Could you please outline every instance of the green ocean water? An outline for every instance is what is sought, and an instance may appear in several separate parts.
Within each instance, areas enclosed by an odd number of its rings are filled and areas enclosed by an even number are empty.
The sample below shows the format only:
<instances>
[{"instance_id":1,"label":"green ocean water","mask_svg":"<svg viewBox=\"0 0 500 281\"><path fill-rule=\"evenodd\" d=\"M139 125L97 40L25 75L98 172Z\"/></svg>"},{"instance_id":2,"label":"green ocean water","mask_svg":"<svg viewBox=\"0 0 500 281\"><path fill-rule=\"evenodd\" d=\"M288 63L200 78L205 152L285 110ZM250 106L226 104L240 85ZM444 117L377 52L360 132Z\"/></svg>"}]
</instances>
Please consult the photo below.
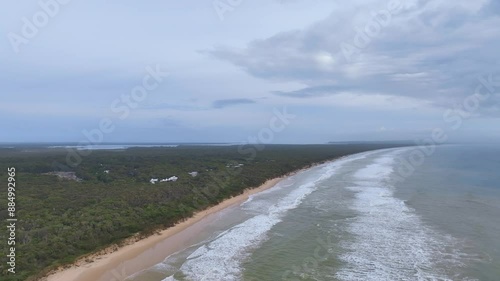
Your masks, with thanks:
<instances>
[{"instance_id":1,"label":"green ocean water","mask_svg":"<svg viewBox=\"0 0 500 281\"><path fill-rule=\"evenodd\" d=\"M358 154L315 167L286 179L274 188L254 196L240 206L224 211L194 245L166 258L163 263L129 277L129 281L192 280L417 280L500 280L500 148L492 146L443 146L411 166L411 174L403 169L417 148L392 149Z\"/></svg>"}]
</instances>

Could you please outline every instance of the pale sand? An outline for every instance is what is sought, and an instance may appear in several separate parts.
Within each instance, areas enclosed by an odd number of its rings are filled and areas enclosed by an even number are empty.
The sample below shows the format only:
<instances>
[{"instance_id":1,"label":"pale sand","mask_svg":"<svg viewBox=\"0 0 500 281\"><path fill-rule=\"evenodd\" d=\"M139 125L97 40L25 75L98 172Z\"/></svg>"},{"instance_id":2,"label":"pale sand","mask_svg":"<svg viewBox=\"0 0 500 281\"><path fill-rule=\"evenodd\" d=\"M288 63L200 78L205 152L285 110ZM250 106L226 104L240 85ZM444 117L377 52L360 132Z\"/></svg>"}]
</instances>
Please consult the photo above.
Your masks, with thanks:
<instances>
[{"instance_id":1,"label":"pale sand","mask_svg":"<svg viewBox=\"0 0 500 281\"><path fill-rule=\"evenodd\" d=\"M209 223L209 216L234 205L243 203L252 195L261 192L274 186L284 178L291 175L273 179L267 181L258 188L248 189L241 195L228 199L213 207L195 214L194 216L174 226L160 232L160 233L138 241L131 239L123 247L113 246L98 253L82 258L74 264L66 268L55 271L46 277L39 280L50 281L87 281L110 280L117 281L122 280L129 275L152 266L159 263L168 256L190 245L185 245L188 238L196 235L198 229L203 228L203 224ZM157 247L161 247L161 251L154 251ZM195 228L192 232L189 228Z\"/></svg>"}]
</instances>

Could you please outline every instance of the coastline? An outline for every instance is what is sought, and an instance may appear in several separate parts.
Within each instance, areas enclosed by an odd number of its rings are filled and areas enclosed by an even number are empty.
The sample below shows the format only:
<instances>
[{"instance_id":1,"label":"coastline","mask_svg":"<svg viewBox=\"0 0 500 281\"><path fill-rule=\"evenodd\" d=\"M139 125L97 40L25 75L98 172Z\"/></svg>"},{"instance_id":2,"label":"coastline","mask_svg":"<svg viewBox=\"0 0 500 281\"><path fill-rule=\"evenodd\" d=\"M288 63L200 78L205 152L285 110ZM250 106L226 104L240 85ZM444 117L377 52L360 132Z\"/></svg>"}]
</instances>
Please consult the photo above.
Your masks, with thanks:
<instances>
[{"instance_id":1,"label":"coastline","mask_svg":"<svg viewBox=\"0 0 500 281\"><path fill-rule=\"evenodd\" d=\"M195 214L191 217L175 225L143 239L138 240L133 237L125 240L124 246L113 245L96 253L90 254L81 258L71 265L57 269L49 273L44 277L37 280L46 281L76 281L101 280L106 273L111 274L116 281L121 280L127 276L138 271L128 272L123 268L119 270L116 269L126 262L135 258L147 251L152 249L159 244L175 237L172 237L181 234L197 224L202 224L205 219L210 216L235 205L244 203L250 196L274 187L280 181L288 177L317 164L312 165L286 175L268 180L259 187L246 189L243 193L237 196L229 198L214 206L199 212ZM176 241L162 251L163 255L162 259L142 261L138 268L145 269L150 267L162 261L165 257L179 251L183 241Z\"/></svg>"}]
</instances>

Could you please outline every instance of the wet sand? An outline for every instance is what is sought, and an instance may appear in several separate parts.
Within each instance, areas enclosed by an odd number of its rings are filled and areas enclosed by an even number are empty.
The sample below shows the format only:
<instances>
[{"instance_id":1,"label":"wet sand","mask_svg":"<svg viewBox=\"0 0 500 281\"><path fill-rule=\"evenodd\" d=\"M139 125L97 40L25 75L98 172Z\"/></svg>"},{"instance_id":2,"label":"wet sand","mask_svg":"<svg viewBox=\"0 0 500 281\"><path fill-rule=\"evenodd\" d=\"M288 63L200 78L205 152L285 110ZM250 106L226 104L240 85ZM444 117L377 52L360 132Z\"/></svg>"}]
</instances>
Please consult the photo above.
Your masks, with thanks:
<instances>
[{"instance_id":1,"label":"wet sand","mask_svg":"<svg viewBox=\"0 0 500 281\"><path fill-rule=\"evenodd\" d=\"M163 261L166 257L179 251L189 246L188 241L197 235L198 231L203 229L205 225L215 218L216 214L221 211L232 206L243 203L252 195L268 189L274 186L280 181L289 175L283 177L272 179L267 181L262 185L256 188L248 189L241 195L227 199L219 204L201 212L197 213L192 217L174 226L160 232L147 238L137 241L133 238L128 240L123 247L113 246L97 253L82 258L69 267L57 270L41 280L46 281L115 281L124 280L127 276L148 268Z\"/></svg>"}]
</instances>

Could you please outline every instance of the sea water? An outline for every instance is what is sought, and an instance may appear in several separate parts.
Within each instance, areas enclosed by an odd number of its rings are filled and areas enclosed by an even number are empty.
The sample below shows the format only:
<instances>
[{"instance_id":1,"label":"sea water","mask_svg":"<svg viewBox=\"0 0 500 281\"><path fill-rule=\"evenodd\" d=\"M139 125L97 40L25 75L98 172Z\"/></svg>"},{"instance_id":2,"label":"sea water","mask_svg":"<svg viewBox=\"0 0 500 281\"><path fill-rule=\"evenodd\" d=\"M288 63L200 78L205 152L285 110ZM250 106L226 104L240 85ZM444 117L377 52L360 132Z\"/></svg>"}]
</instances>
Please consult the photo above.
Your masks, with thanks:
<instances>
[{"instance_id":1,"label":"sea water","mask_svg":"<svg viewBox=\"0 0 500 281\"><path fill-rule=\"evenodd\" d=\"M388 149L357 154L311 168L284 180L271 189L253 196L243 204L224 211L200 237L200 241L165 259L162 263L129 277L128 281L209 280L219 281L242 280L381 280L500 280L500 146L460 146L441 146L424 153L415 153L419 148ZM416 160L415 155L424 156Z\"/></svg>"}]
</instances>

